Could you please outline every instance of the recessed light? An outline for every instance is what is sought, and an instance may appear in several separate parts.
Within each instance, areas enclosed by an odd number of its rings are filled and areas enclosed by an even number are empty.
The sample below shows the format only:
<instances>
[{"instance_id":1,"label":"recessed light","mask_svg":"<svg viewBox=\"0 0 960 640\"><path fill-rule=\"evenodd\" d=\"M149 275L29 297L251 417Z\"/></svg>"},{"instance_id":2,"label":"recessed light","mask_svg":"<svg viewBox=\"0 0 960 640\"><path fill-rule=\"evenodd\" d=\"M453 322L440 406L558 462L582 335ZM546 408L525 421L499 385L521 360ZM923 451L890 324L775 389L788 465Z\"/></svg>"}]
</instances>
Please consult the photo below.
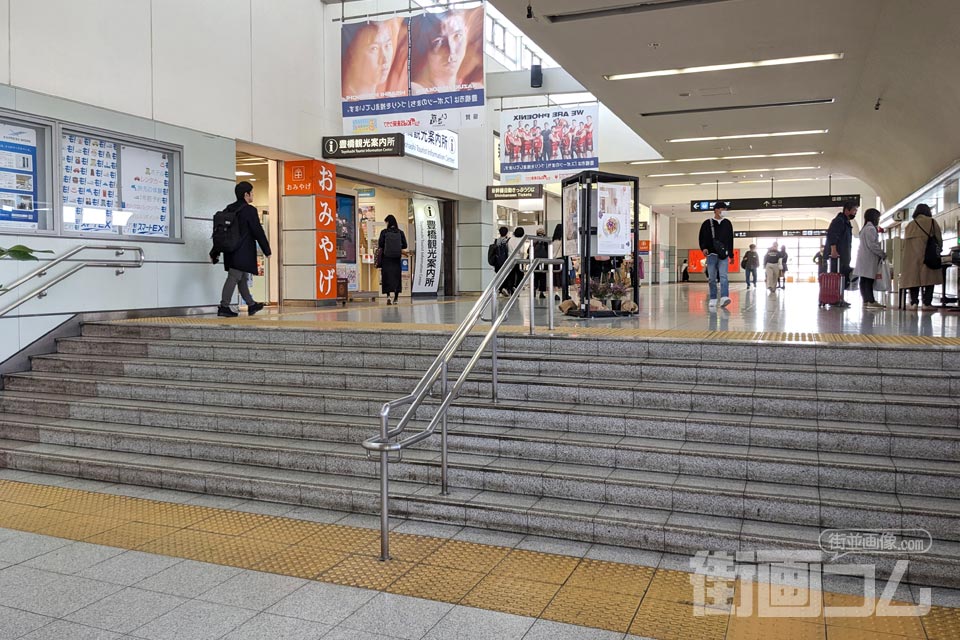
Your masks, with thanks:
<instances>
[{"instance_id":1,"label":"recessed light","mask_svg":"<svg viewBox=\"0 0 960 640\"><path fill-rule=\"evenodd\" d=\"M823 151L808 151L806 152L791 152L785 153L763 154L711 157L687 158L668 160L650 160L629 162L632 165L641 165L694 162L711 161L771 158L808 156L823 155Z\"/></svg>"},{"instance_id":2,"label":"recessed light","mask_svg":"<svg viewBox=\"0 0 960 640\"><path fill-rule=\"evenodd\" d=\"M670 69L632 73L603 75L606 80L613 81L681 75L699 73L785 65L824 61L840 60L844 57L844 53L830 53L813 55L771 59L755 61Z\"/></svg>"},{"instance_id":3,"label":"recessed light","mask_svg":"<svg viewBox=\"0 0 960 640\"><path fill-rule=\"evenodd\" d=\"M665 140L668 142L694 142L724 140L763 138L810 135L823 134L828 133L829 129L820 129L818 130L790 131L784 132L761 133L751 134L742 134L722 136L715 136L688 138L678 138Z\"/></svg>"},{"instance_id":4,"label":"recessed light","mask_svg":"<svg viewBox=\"0 0 960 640\"><path fill-rule=\"evenodd\" d=\"M249 172L243 171L236 171L235 174L238 178L239 177L253 176L254 174Z\"/></svg>"}]
</instances>

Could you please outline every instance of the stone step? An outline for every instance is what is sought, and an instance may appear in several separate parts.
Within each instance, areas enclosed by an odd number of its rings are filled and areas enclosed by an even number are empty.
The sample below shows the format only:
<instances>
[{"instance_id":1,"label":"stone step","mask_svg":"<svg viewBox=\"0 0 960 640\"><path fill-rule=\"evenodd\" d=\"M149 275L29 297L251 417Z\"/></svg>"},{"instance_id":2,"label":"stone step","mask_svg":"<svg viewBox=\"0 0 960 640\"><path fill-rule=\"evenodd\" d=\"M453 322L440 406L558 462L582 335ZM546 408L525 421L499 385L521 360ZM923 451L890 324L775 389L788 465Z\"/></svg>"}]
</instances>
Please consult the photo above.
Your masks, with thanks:
<instances>
[{"instance_id":1,"label":"stone step","mask_svg":"<svg viewBox=\"0 0 960 640\"><path fill-rule=\"evenodd\" d=\"M645 359L641 364L630 358L613 358L598 362L586 362L561 356L536 356L506 353L500 356L498 366L501 375L558 377L562 380L608 381L619 384L668 383L726 385L750 389L757 387L834 392L859 392L868 384L880 394L920 394L932 396L955 396L960 394L960 379L931 372L899 369L862 369L852 374L844 367L831 366L795 365L788 368L760 368L754 363L737 363L732 367L719 363L693 363L680 360L661 360ZM63 353L33 357L32 368L36 371L121 375L172 380L193 380L214 381L223 379L223 364L198 360L86 354L82 356ZM382 371L388 371L388 378L410 385L401 391L410 391L433 360L433 354L418 357L404 357L400 363L407 369L366 367L349 374L340 366L274 364L261 361L256 368L238 368L231 372L231 379L239 383L271 383L313 387L319 382L335 382L350 375L380 376ZM474 375L478 380L490 375L491 362L485 358L477 366ZM454 359L450 371L455 374L462 370L469 358L462 356ZM391 352L383 351L368 359L371 363L393 360Z\"/></svg>"},{"instance_id":2,"label":"stone step","mask_svg":"<svg viewBox=\"0 0 960 640\"><path fill-rule=\"evenodd\" d=\"M927 496L960 497L960 463L897 457L779 449L756 446L726 445L646 438L623 438L601 443L595 435L588 435L585 443L573 442L563 450L563 456L583 455L591 463L613 468L687 474L705 477L768 482ZM169 419L170 402L138 401L134 407L124 400L67 396L55 400L39 398L37 394L4 391L0 396L0 411L31 415L145 425L154 425L158 411ZM536 447L527 440L524 447L493 434L472 433L473 438L490 438L497 441L498 454L519 457ZM181 427L192 428L194 424L209 422L211 430L224 418L216 414L201 414L185 404L178 418L183 420ZM548 451L552 445L558 457L561 450L559 441L546 446ZM514 454L504 453L504 446L516 446Z\"/></svg>"},{"instance_id":3,"label":"stone step","mask_svg":"<svg viewBox=\"0 0 960 640\"><path fill-rule=\"evenodd\" d=\"M856 394L757 389L751 390L692 384L685 385L650 383L637 387L628 382L602 384L598 387L569 380L538 377L501 382L499 386L500 404L491 406L491 384L483 381L467 381L450 415L456 419L459 414L467 421L491 420L495 423L554 427L558 422L565 423L570 410L579 409L597 417L614 416L633 411L648 416L662 411L724 413L735 416L778 417L828 421L837 420L877 424L900 424L906 417L930 427L957 428L960 423L960 401L951 397L927 397L891 395L867 404ZM4 387L14 390L53 393L69 393L141 400L146 399L220 406L243 406L262 409L285 409L349 415L377 415L386 399L382 389L341 389L323 390L262 385L245 389L209 382L169 382L159 387L153 379L126 377L107 378L77 374L28 372L4 377Z\"/></svg>"},{"instance_id":4,"label":"stone step","mask_svg":"<svg viewBox=\"0 0 960 640\"><path fill-rule=\"evenodd\" d=\"M716 478L615 469L603 466L451 453L449 480L457 488L522 494L530 498L570 498L600 504L655 508L829 528L862 527L887 528L925 528L937 539L960 540L960 500L933 500L904 495L909 507L897 495ZM0 438L213 462L248 464L263 467L376 479L378 468L356 444L205 432L132 425L115 425L73 420L47 421L31 416L4 416L0 421ZM402 462L391 465L391 479L435 485L439 482L439 454L434 450L410 450Z\"/></svg>"},{"instance_id":5,"label":"stone step","mask_svg":"<svg viewBox=\"0 0 960 640\"><path fill-rule=\"evenodd\" d=\"M562 355L631 357L725 363L765 363L783 367L795 365L833 365L845 367L851 372L861 368L902 368L930 371L954 371L960 368L960 347L948 346L792 342L765 343L752 340L710 340L698 339L610 337L587 335L550 335L544 330L540 335L504 334L499 338L502 352ZM83 335L89 337L243 343L259 345L314 345L388 348L410 353L422 350L439 352L449 339L450 332L418 331L402 333L357 329L348 325L335 329L257 327L251 328L222 325L103 323L89 323L83 326ZM464 348L473 351L482 337L478 333L467 338Z\"/></svg>"},{"instance_id":6,"label":"stone step","mask_svg":"<svg viewBox=\"0 0 960 640\"><path fill-rule=\"evenodd\" d=\"M709 516L674 510L604 505L570 499L542 498L533 501L521 495L455 488L449 496L441 496L436 486L406 482L391 483L391 514L399 517L541 535L690 555L702 550L741 550L816 549L821 528L773 523L741 518ZM367 513L376 513L380 507L376 480L224 463L201 462L185 459L0 439L0 457L7 468L116 482ZM912 558L907 580L923 584L960 587L960 544L935 539L931 553ZM853 555L843 561L875 563L881 576L889 573L894 561L889 557L869 557Z\"/></svg>"},{"instance_id":7,"label":"stone step","mask_svg":"<svg viewBox=\"0 0 960 640\"><path fill-rule=\"evenodd\" d=\"M754 417L747 420L725 414L660 411L655 416L621 412L603 417L589 410L569 409L555 420L549 412L499 414L498 421L491 421L486 413L482 422L451 421L457 438L468 438L468 434L495 434L501 439L472 438L463 446L484 454L510 452L520 457L529 457L538 453L511 443L513 439L542 449L541 444L573 439L592 443L615 444L625 437L635 437L721 444L888 456L912 457L936 460L960 461L960 438L955 429L907 425L878 425L861 423ZM239 407L209 407L175 403L138 403L140 423L158 426L192 428L238 433L312 438L356 443L379 431L378 416L313 414L275 409L265 412ZM10 397L7 405L48 416L95 415L97 419L127 421L129 402L102 400L107 405L96 409L88 405L72 409L64 398L38 398L21 394ZM419 413L425 420L413 420L411 429L422 429L432 412L425 410ZM529 425L531 415L535 417L533 424L548 428L536 428Z\"/></svg>"}]
</instances>

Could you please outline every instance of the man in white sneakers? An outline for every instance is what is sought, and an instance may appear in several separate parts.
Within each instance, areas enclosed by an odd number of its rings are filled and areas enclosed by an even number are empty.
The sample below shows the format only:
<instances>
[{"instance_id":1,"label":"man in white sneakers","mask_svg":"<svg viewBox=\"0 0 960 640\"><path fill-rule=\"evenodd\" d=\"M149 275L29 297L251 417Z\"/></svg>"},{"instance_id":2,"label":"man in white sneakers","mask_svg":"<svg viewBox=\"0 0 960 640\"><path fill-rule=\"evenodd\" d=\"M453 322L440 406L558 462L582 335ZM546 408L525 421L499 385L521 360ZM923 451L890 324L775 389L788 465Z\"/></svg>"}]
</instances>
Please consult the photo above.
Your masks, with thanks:
<instances>
[{"instance_id":1,"label":"man in white sneakers","mask_svg":"<svg viewBox=\"0 0 960 640\"><path fill-rule=\"evenodd\" d=\"M706 258L706 265L709 282L709 292L710 296L709 305L710 310L716 310L718 303L718 280L719 282L719 304L723 309L730 304L728 275L729 271L729 262L734 256L734 232L731 222L723 217L723 212L728 208L726 203L718 200L713 207L714 216L703 223L699 233L699 245Z\"/></svg>"}]
</instances>

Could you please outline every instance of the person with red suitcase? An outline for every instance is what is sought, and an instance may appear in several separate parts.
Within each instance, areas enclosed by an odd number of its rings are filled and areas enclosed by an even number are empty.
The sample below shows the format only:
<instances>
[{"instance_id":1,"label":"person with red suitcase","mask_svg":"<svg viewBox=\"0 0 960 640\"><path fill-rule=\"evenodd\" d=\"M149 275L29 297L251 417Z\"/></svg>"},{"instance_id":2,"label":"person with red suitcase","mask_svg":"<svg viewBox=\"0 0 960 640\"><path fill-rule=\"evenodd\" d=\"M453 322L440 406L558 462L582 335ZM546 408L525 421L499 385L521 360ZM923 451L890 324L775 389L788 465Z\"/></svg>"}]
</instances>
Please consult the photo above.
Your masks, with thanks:
<instances>
[{"instance_id":1,"label":"person with red suitcase","mask_svg":"<svg viewBox=\"0 0 960 640\"><path fill-rule=\"evenodd\" d=\"M826 244L829 250L830 264L830 272L819 275L820 289L819 303L821 307L827 305L845 308L851 306L843 298L843 293L847 286L849 275L852 270L850 266L852 251L852 226L851 221L856 217L859 207L859 202L851 200L844 202L842 211L832 220L828 229Z\"/></svg>"}]
</instances>

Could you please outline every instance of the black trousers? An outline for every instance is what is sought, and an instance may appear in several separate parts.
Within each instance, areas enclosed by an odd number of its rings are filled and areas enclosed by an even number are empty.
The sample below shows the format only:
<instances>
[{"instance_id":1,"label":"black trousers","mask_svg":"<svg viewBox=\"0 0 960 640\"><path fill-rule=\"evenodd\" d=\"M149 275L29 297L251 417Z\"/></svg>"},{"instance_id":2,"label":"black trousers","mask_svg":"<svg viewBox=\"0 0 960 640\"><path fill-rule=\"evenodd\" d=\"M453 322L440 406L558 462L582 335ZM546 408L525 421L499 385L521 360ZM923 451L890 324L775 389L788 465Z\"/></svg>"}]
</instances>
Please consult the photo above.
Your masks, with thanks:
<instances>
[{"instance_id":1,"label":"black trousers","mask_svg":"<svg viewBox=\"0 0 960 640\"><path fill-rule=\"evenodd\" d=\"M874 288L875 279L871 279L861 276L859 280L859 287L863 303L876 302L874 295Z\"/></svg>"},{"instance_id":2,"label":"black trousers","mask_svg":"<svg viewBox=\"0 0 960 640\"><path fill-rule=\"evenodd\" d=\"M928 285L921 287L912 287L908 289L911 304L918 304L918 300L922 289L922 303L925 305L932 305L932 302L934 293L935 285Z\"/></svg>"}]
</instances>

